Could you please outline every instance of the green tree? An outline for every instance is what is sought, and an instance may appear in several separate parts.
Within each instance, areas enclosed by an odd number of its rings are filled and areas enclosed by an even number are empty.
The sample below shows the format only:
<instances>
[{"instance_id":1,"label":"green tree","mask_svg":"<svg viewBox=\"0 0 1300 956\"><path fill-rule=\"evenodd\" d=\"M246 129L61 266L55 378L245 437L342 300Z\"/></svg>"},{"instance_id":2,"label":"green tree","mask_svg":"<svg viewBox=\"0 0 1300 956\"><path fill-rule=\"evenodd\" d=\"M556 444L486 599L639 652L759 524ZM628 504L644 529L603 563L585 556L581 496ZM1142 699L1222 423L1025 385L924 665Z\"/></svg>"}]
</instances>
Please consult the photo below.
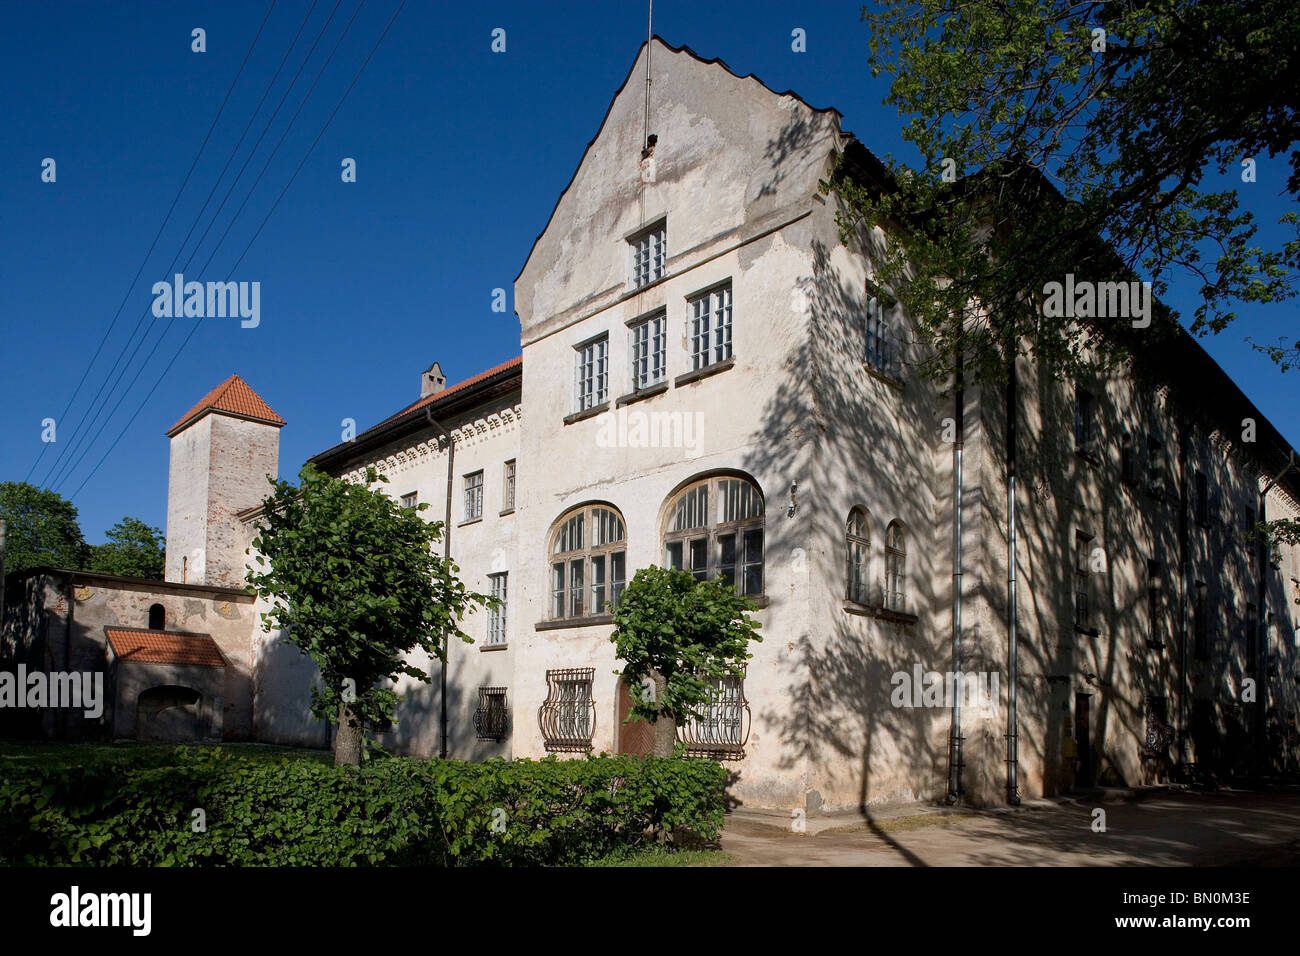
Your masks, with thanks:
<instances>
[{"instance_id":1,"label":"green tree","mask_svg":"<svg viewBox=\"0 0 1300 956\"><path fill-rule=\"evenodd\" d=\"M2 482L0 486L0 519L7 521L5 573L25 570L33 567L48 566L74 570L82 569L88 550L79 526L77 508L57 493L22 482Z\"/></svg>"},{"instance_id":2,"label":"green tree","mask_svg":"<svg viewBox=\"0 0 1300 956\"><path fill-rule=\"evenodd\" d=\"M106 533L107 543L89 547L88 570L104 573L156 580L164 579L165 563L165 539L162 531L132 517L124 517Z\"/></svg>"},{"instance_id":3,"label":"green tree","mask_svg":"<svg viewBox=\"0 0 1300 956\"><path fill-rule=\"evenodd\" d=\"M869 29L869 68L891 82L886 100L907 120L903 134L923 155L922 169L911 172L895 162L864 175L842 159L832 184L847 204L840 224L846 240L880 226L876 290L896 297L913 318L925 352L921 371L942 382L951 376L959 350L970 379L1001 382L1011 357L1028 349L1048 370L1065 378L1123 359L1128 343L1118 329L1044 314L1045 285L1071 274L1095 281L1148 280L1159 297L1175 274L1191 278L1201 300L1189 324L1194 333L1220 332L1234 320L1237 303L1277 303L1294 297L1300 265L1300 217L1292 210L1279 217L1282 239L1267 246L1256 239L1258 222L1240 207L1237 185L1295 199L1300 191L1300 160L1295 73L1300 57L1300 7L1290 0L1226 3L1208 0L884 0L861 14ZM1289 153L1290 174L1284 183L1249 184L1257 160ZM1286 370L1300 365L1300 341L1254 344ZM1168 310L1145 336L1168 332L1178 315ZM1231 186L1206 186L1207 174L1223 175Z\"/></svg>"},{"instance_id":4,"label":"green tree","mask_svg":"<svg viewBox=\"0 0 1300 956\"><path fill-rule=\"evenodd\" d=\"M458 567L435 552L443 532L442 522L427 522L369 484L388 480L369 468L365 485L335 479L308 465L300 472L300 487L272 479L273 493L265 499L257 535L252 542L257 567L248 569L247 580L272 609L262 615L264 629L281 628L298 648L320 667L323 687L313 689L313 715L336 722L335 765L361 763L364 725L390 721L398 698L391 688L379 684L405 675L427 683L431 676L403 658L417 647L440 661L445 655L444 641L453 636L473 642L458 626L471 605L489 606L494 599L467 590L457 577Z\"/></svg>"},{"instance_id":5,"label":"green tree","mask_svg":"<svg viewBox=\"0 0 1300 956\"><path fill-rule=\"evenodd\" d=\"M677 724L701 716L699 709L713 698L716 683L724 677L742 677L750 640L761 641L757 631L761 625L746 614L757 607L720 580L698 581L686 571L649 567L638 570L624 592L614 616L614 629L611 638L619 658L625 662L621 676L633 700L629 719L642 719L654 724L654 753L658 756L670 756L675 748Z\"/></svg>"}]
</instances>

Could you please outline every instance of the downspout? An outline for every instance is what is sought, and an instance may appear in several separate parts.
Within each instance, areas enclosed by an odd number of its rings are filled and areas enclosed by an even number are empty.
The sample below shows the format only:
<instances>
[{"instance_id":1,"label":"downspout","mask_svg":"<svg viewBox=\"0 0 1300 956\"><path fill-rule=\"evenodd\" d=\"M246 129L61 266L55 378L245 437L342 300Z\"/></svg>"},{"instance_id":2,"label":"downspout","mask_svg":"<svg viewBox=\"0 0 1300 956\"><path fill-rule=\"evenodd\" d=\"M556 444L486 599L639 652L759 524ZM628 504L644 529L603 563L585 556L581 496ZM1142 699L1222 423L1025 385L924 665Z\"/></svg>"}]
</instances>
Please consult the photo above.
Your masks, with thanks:
<instances>
[{"instance_id":1,"label":"downspout","mask_svg":"<svg viewBox=\"0 0 1300 956\"><path fill-rule=\"evenodd\" d=\"M454 465L454 438L450 429L445 428L426 411L426 417L436 429L446 434L448 445L448 455L444 533L444 558L449 565L451 560L452 516L452 500ZM447 689L448 660L450 644L445 630L442 636L443 652L441 661L440 724L440 741L439 758L445 760L448 756L448 722Z\"/></svg>"},{"instance_id":2,"label":"downspout","mask_svg":"<svg viewBox=\"0 0 1300 956\"><path fill-rule=\"evenodd\" d=\"M1018 409L1016 355L1012 353L1008 362L1008 376L1006 386L1006 432L1008 583L1008 648L1007 745L1007 775L1006 779L1007 801L1013 806L1019 806L1021 801L1018 788L1017 678L1018 668L1017 635L1018 612L1017 593L1016 500L1016 456L1018 432L1017 413Z\"/></svg>"},{"instance_id":3,"label":"downspout","mask_svg":"<svg viewBox=\"0 0 1300 956\"><path fill-rule=\"evenodd\" d=\"M1188 710L1189 697L1188 648L1189 637L1188 604L1191 597L1190 583L1192 574L1189 539L1189 519L1186 480L1189 436L1189 426L1183 421L1179 436L1178 492L1179 496L1179 538L1181 573L1179 577L1180 617L1180 683L1178 764L1185 766L1187 762Z\"/></svg>"},{"instance_id":4,"label":"downspout","mask_svg":"<svg viewBox=\"0 0 1300 956\"><path fill-rule=\"evenodd\" d=\"M1258 567L1257 584L1258 592L1255 643L1256 660L1255 665L1256 674L1265 686L1258 689L1255 726L1256 739L1254 769L1255 775L1259 774L1266 744L1267 676L1265 672L1268 659L1267 648L1267 583L1268 553L1265 541L1254 542ZM1258 497L1258 522L1267 522L1267 495L1273 486L1296 465L1294 451L1289 451L1287 463L1279 473L1267 482Z\"/></svg>"},{"instance_id":5,"label":"downspout","mask_svg":"<svg viewBox=\"0 0 1300 956\"><path fill-rule=\"evenodd\" d=\"M962 762L961 701L963 690L961 666L962 604L962 476L964 433L964 357L960 344L956 352L954 417L955 427L953 458L954 504L953 533L953 609L952 614L953 692L951 728L948 804L955 804L962 794L961 775Z\"/></svg>"}]
</instances>

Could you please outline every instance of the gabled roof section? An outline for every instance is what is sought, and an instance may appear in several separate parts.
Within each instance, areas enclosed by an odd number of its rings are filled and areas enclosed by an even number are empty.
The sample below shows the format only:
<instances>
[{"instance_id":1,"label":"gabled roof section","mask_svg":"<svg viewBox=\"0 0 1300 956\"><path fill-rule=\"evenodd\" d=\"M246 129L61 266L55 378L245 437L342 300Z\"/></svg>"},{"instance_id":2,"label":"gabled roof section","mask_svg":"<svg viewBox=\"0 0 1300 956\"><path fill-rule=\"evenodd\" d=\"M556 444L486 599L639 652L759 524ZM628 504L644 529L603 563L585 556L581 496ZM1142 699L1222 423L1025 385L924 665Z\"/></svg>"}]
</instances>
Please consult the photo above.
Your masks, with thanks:
<instances>
[{"instance_id":1,"label":"gabled roof section","mask_svg":"<svg viewBox=\"0 0 1300 956\"><path fill-rule=\"evenodd\" d=\"M213 667L224 667L226 662L216 643L209 635L183 632L173 632L105 626L105 634L116 656L124 662Z\"/></svg>"},{"instance_id":2,"label":"gabled roof section","mask_svg":"<svg viewBox=\"0 0 1300 956\"><path fill-rule=\"evenodd\" d=\"M314 456L308 461L327 471L360 453L430 425L430 418L449 415L512 389L521 387L523 360L518 356L435 393L423 397L356 436L352 441L344 442ZM248 511L260 511L261 505Z\"/></svg>"},{"instance_id":3,"label":"gabled roof section","mask_svg":"<svg viewBox=\"0 0 1300 956\"><path fill-rule=\"evenodd\" d=\"M167 436L171 437L208 412L216 411L282 428L287 423L239 376L233 373L229 378L214 388L166 432Z\"/></svg>"},{"instance_id":4,"label":"gabled roof section","mask_svg":"<svg viewBox=\"0 0 1300 956\"><path fill-rule=\"evenodd\" d=\"M623 82L615 92L596 132L585 148L570 180L558 196L548 220L532 245L514 281L518 281L527 267L537 246L548 230L564 198L573 186L588 155L604 130L615 105L630 81L648 43L656 41L669 52L674 54L685 53L702 65L719 65L736 79L751 79L765 90L779 97L790 96L816 113L833 113L842 119L843 113L832 107L819 108L811 105L791 89L778 93L751 72L742 76L734 71L719 57L706 59L684 44L674 47L656 33L649 41L641 44Z\"/></svg>"}]
</instances>

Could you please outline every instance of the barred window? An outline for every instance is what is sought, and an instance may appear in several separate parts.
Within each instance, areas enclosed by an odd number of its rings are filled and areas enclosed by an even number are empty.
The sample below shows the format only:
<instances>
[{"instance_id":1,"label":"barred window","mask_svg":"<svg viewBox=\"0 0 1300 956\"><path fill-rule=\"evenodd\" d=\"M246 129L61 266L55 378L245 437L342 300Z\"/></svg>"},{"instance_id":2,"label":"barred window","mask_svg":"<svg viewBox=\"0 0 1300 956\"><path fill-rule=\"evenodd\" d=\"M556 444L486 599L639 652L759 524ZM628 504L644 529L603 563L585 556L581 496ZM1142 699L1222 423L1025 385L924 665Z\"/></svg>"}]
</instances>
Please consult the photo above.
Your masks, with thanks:
<instances>
[{"instance_id":1,"label":"barred window","mask_svg":"<svg viewBox=\"0 0 1300 956\"><path fill-rule=\"evenodd\" d=\"M667 526L664 534L665 566L688 571L698 580L718 578L733 586L740 595L754 596L764 594L764 510L762 494L752 482L745 478L719 477L700 481L678 492L669 505ZM711 499L715 510L710 510Z\"/></svg>"},{"instance_id":2,"label":"barred window","mask_svg":"<svg viewBox=\"0 0 1300 956\"><path fill-rule=\"evenodd\" d=\"M666 378L666 354L667 350L666 313L661 313L632 326L630 331L632 363L632 387L633 391L653 386Z\"/></svg>"},{"instance_id":3,"label":"barred window","mask_svg":"<svg viewBox=\"0 0 1300 956\"><path fill-rule=\"evenodd\" d=\"M897 611L904 611L906 607L906 532L901 522L894 520L887 527L885 548L886 572L884 602L886 608Z\"/></svg>"},{"instance_id":4,"label":"barred window","mask_svg":"<svg viewBox=\"0 0 1300 956\"><path fill-rule=\"evenodd\" d=\"M492 597L497 599L501 603L491 609L488 622L488 633L486 641L487 646L495 646L504 645L507 641L506 621L508 593L507 572L489 574Z\"/></svg>"},{"instance_id":5,"label":"barred window","mask_svg":"<svg viewBox=\"0 0 1300 956\"><path fill-rule=\"evenodd\" d=\"M561 520L552 540L551 554L552 596L550 617L556 620L611 613L616 609L626 585L626 555L625 526L620 514L610 506L589 505L578 508Z\"/></svg>"},{"instance_id":6,"label":"barred window","mask_svg":"<svg viewBox=\"0 0 1300 956\"><path fill-rule=\"evenodd\" d=\"M466 475L464 479L465 485L465 520L471 520L482 517L483 495L483 472L481 471Z\"/></svg>"},{"instance_id":7,"label":"barred window","mask_svg":"<svg viewBox=\"0 0 1300 956\"><path fill-rule=\"evenodd\" d=\"M1091 577L1089 564L1091 535L1076 531L1075 549L1075 626L1089 630L1092 625Z\"/></svg>"},{"instance_id":8,"label":"barred window","mask_svg":"<svg viewBox=\"0 0 1300 956\"><path fill-rule=\"evenodd\" d=\"M877 296L871 296L866 300L865 315L865 343L864 358L868 364L884 372L893 374L893 360L890 323L887 315L895 309L893 304Z\"/></svg>"},{"instance_id":9,"label":"barred window","mask_svg":"<svg viewBox=\"0 0 1300 956\"><path fill-rule=\"evenodd\" d=\"M725 361L732 357L732 289L729 282L690 300L691 318L691 347L694 371Z\"/></svg>"},{"instance_id":10,"label":"barred window","mask_svg":"<svg viewBox=\"0 0 1300 956\"><path fill-rule=\"evenodd\" d=\"M580 412L602 404L608 400L608 335L597 339L576 347L575 386L575 411Z\"/></svg>"},{"instance_id":11,"label":"barred window","mask_svg":"<svg viewBox=\"0 0 1300 956\"><path fill-rule=\"evenodd\" d=\"M1147 492L1154 497L1160 498L1163 494L1164 470L1164 445L1155 434L1147 434L1147 451L1146 474Z\"/></svg>"},{"instance_id":12,"label":"barred window","mask_svg":"<svg viewBox=\"0 0 1300 956\"><path fill-rule=\"evenodd\" d=\"M743 758L749 730L750 717L749 706L744 694L744 676L726 676L710 681L711 698L700 710L698 718L689 718L678 726L678 738L684 744L689 755L712 757L716 759L731 760Z\"/></svg>"},{"instance_id":13,"label":"barred window","mask_svg":"<svg viewBox=\"0 0 1300 956\"><path fill-rule=\"evenodd\" d=\"M632 284L634 288L639 288L664 276L666 259L666 224L662 222L629 241L631 258Z\"/></svg>"},{"instance_id":14,"label":"barred window","mask_svg":"<svg viewBox=\"0 0 1300 956\"><path fill-rule=\"evenodd\" d=\"M474 715L474 724L477 737L481 739L501 740L506 736L508 719L507 696L507 687L480 687L478 691L478 707Z\"/></svg>"},{"instance_id":15,"label":"barred window","mask_svg":"<svg viewBox=\"0 0 1300 956\"><path fill-rule=\"evenodd\" d=\"M846 596L848 600L863 604L869 603L868 584L870 545L869 519L866 511L861 508L853 508L849 515L845 532L847 567L846 577L847 581Z\"/></svg>"},{"instance_id":16,"label":"barred window","mask_svg":"<svg viewBox=\"0 0 1300 956\"><path fill-rule=\"evenodd\" d=\"M1094 395L1086 389L1076 387L1074 428L1075 442L1075 452L1085 456L1091 456L1094 452L1096 399Z\"/></svg>"},{"instance_id":17,"label":"barred window","mask_svg":"<svg viewBox=\"0 0 1300 956\"><path fill-rule=\"evenodd\" d=\"M545 749L549 751L590 751L594 728L595 708L592 691L594 668L547 670L548 696L539 709L539 722Z\"/></svg>"}]
</instances>

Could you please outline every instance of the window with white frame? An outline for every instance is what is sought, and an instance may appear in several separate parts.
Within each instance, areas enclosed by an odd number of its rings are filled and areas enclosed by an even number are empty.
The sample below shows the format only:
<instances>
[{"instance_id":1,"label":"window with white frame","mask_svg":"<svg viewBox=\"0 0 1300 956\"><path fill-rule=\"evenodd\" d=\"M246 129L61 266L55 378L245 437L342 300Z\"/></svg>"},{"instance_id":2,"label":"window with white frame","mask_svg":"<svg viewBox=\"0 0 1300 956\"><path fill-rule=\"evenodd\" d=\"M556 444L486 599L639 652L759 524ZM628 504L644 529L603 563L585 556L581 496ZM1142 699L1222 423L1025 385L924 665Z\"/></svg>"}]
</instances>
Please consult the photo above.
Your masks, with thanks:
<instances>
[{"instance_id":1,"label":"window with white frame","mask_svg":"<svg viewBox=\"0 0 1300 956\"><path fill-rule=\"evenodd\" d=\"M584 751L590 749L594 728L595 707L593 697L594 668L566 668L546 671L548 694L539 710L539 722L545 749L549 751Z\"/></svg>"},{"instance_id":2,"label":"window with white frame","mask_svg":"<svg viewBox=\"0 0 1300 956\"><path fill-rule=\"evenodd\" d=\"M665 566L688 571L698 580L718 578L735 587L737 594L755 596L764 594L764 502L759 488L747 479L735 477L716 477L697 482L679 491L670 503L664 536Z\"/></svg>"},{"instance_id":3,"label":"window with white frame","mask_svg":"<svg viewBox=\"0 0 1300 956\"><path fill-rule=\"evenodd\" d=\"M667 335L666 330L667 319L665 311L632 325L630 330L632 365L632 391L647 388L664 380L666 376Z\"/></svg>"},{"instance_id":4,"label":"window with white frame","mask_svg":"<svg viewBox=\"0 0 1300 956\"><path fill-rule=\"evenodd\" d=\"M489 574L491 595L498 603L491 608L488 621L487 646L497 646L504 645L507 641L507 632L506 628L507 614L508 588L507 582L508 576L507 572Z\"/></svg>"},{"instance_id":5,"label":"window with white frame","mask_svg":"<svg viewBox=\"0 0 1300 956\"><path fill-rule=\"evenodd\" d=\"M893 310L893 305L888 301L877 296L872 296L867 299L865 313L865 347L864 358L868 364L884 372L893 374L893 361L889 315Z\"/></svg>"},{"instance_id":6,"label":"window with white frame","mask_svg":"<svg viewBox=\"0 0 1300 956\"><path fill-rule=\"evenodd\" d=\"M516 460L511 460L504 463L503 498L503 511L511 511L515 509L516 487L516 479L517 465Z\"/></svg>"},{"instance_id":7,"label":"window with white frame","mask_svg":"<svg viewBox=\"0 0 1300 956\"><path fill-rule=\"evenodd\" d=\"M608 336L603 336L576 347L575 388L575 412L581 412L607 402L608 384Z\"/></svg>"},{"instance_id":8,"label":"window with white frame","mask_svg":"<svg viewBox=\"0 0 1300 956\"><path fill-rule=\"evenodd\" d=\"M464 479L465 499L465 505L464 520L473 520L482 517L483 495L483 473L481 470L474 473L466 475Z\"/></svg>"},{"instance_id":9,"label":"window with white frame","mask_svg":"<svg viewBox=\"0 0 1300 956\"><path fill-rule=\"evenodd\" d=\"M732 288L729 280L728 282L689 300L691 328L691 348L694 371L725 361L732 357Z\"/></svg>"},{"instance_id":10,"label":"window with white frame","mask_svg":"<svg viewBox=\"0 0 1300 956\"><path fill-rule=\"evenodd\" d=\"M633 288L639 288L663 277L665 272L666 254L666 223L662 222L647 231L629 240L631 259L631 278Z\"/></svg>"},{"instance_id":11,"label":"window with white frame","mask_svg":"<svg viewBox=\"0 0 1300 956\"><path fill-rule=\"evenodd\" d=\"M870 535L868 517L865 509L858 507L851 510L846 526L847 585L846 596L848 600L862 604L869 604L868 589L869 557L870 551Z\"/></svg>"},{"instance_id":12,"label":"window with white frame","mask_svg":"<svg viewBox=\"0 0 1300 956\"><path fill-rule=\"evenodd\" d=\"M894 520L887 527L885 549L886 571L884 602L886 608L897 611L904 611L906 603L906 538L905 529L901 522Z\"/></svg>"},{"instance_id":13,"label":"window with white frame","mask_svg":"<svg viewBox=\"0 0 1300 956\"><path fill-rule=\"evenodd\" d=\"M416 508L418 501L418 492L412 492L407 494L402 495L400 501L402 508Z\"/></svg>"},{"instance_id":14,"label":"window with white frame","mask_svg":"<svg viewBox=\"0 0 1300 956\"><path fill-rule=\"evenodd\" d=\"M562 518L552 538L551 555L552 600L550 618L558 620L610 613L617 608L626 584L626 538L624 521L616 510L605 505L587 505L576 509Z\"/></svg>"}]
</instances>

